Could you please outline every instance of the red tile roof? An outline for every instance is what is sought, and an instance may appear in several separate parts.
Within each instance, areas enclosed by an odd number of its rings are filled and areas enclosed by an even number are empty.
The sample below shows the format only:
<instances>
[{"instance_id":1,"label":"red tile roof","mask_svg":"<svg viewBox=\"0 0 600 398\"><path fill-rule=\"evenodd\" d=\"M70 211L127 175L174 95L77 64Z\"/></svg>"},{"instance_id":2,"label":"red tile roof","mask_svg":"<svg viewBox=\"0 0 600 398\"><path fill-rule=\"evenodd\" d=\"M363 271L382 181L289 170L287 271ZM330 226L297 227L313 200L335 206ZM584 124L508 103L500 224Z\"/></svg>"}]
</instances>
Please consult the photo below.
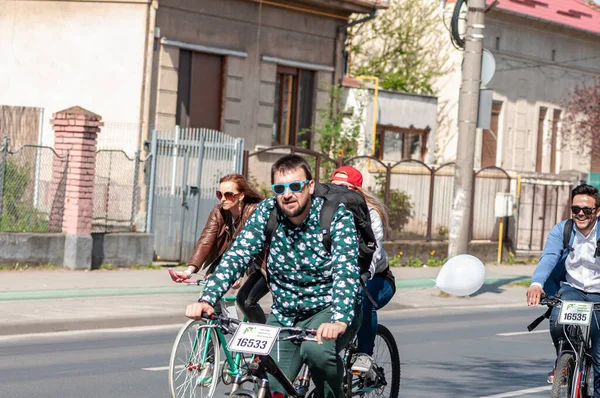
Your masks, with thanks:
<instances>
[{"instance_id":1,"label":"red tile roof","mask_svg":"<svg viewBox=\"0 0 600 398\"><path fill-rule=\"evenodd\" d=\"M499 0L494 9L503 10L567 26L596 33L600 33L600 11L597 6L591 4L584 0ZM485 0L488 5L494 2L492 0Z\"/></svg>"}]
</instances>

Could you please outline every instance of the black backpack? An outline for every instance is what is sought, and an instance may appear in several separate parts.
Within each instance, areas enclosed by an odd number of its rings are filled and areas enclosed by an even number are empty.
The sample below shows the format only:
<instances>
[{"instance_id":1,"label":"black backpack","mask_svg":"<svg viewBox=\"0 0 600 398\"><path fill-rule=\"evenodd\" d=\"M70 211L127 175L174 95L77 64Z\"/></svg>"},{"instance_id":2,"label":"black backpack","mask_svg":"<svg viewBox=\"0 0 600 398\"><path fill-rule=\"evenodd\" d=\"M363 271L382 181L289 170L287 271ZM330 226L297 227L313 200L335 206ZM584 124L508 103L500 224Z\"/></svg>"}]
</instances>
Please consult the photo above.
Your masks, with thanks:
<instances>
[{"instance_id":1,"label":"black backpack","mask_svg":"<svg viewBox=\"0 0 600 398\"><path fill-rule=\"evenodd\" d=\"M358 263L360 268L361 276L361 284L367 296L372 303L377 308L376 304L368 292L365 288L365 283L370 277L369 269L373 255L377 246L376 241L371 225L369 210L363 195L356 191L351 190L344 186L328 183L316 183L314 196L319 197L324 199L320 220L323 237L323 243L327 250L331 253L331 242L330 229L332 220L334 215L337 210L339 203L343 203L347 209L352 213L357 231L357 236L359 247ZM279 224L278 217L279 213L277 203L269 217L265 230L265 236L268 245Z\"/></svg>"}]
</instances>

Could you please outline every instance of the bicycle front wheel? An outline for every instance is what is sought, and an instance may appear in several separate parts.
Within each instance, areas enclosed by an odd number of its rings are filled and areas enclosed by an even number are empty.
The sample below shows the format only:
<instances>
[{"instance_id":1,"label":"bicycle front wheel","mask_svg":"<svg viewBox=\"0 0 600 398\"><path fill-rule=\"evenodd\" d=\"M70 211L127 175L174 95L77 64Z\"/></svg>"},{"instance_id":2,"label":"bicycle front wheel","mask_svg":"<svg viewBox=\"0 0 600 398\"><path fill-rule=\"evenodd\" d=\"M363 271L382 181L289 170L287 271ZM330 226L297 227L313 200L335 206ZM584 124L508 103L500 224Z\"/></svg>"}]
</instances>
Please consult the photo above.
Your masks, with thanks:
<instances>
[{"instance_id":1,"label":"bicycle front wheel","mask_svg":"<svg viewBox=\"0 0 600 398\"><path fill-rule=\"evenodd\" d=\"M171 353L169 364L169 386L171 398L209 398L213 396L219 380L220 344L215 328L206 327L206 321L189 320L180 330L175 340Z\"/></svg>"},{"instance_id":2,"label":"bicycle front wheel","mask_svg":"<svg viewBox=\"0 0 600 398\"><path fill-rule=\"evenodd\" d=\"M566 353L561 355L557 363L555 376L553 381L551 394L551 398L570 398L571 396L572 385L574 376L575 366L575 356L570 353Z\"/></svg>"}]
</instances>

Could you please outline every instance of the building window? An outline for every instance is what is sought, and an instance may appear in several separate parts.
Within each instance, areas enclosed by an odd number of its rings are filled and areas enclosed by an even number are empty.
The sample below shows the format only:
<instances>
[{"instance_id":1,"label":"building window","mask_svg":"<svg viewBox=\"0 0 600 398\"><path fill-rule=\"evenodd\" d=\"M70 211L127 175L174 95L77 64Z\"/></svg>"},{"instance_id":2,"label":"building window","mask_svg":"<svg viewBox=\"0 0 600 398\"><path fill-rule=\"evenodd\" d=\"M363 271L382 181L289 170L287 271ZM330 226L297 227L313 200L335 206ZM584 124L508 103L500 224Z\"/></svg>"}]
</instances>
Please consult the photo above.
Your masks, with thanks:
<instances>
[{"instance_id":1,"label":"building window","mask_svg":"<svg viewBox=\"0 0 600 398\"><path fill-rule=\"evenodd\" d=\"M561 112L560 110L554 110L552 114L551 128L547 140L544 140L544 126L548 112L548 108L542 107L540 109L538 121L538 131L536 161L536 172L544 172L543 167L544 152L543 148L546 147L550 156L550 162L549 173L556 173L557 136L558 134L558 124L560 120Z\"/></svg>"},{"instance_id":2,"label":"building window","mask_svg":"<svg viewBox=\"0 0 600 398\"><path fill-rule=\"evenodd\" d=\"M543 157L544 135L544 124L547 112L547 108L543 107L540 107L538 122L537 146L536 159L536 172L543 172L542 168L543 164Z\"/></svg>"},{"instance_id":3,"label":"building window","mask_svg":"<svg viewBox=\"0 0 600 398\"><path fill-rule=\"evenodd\" d=\"M424 161L426 150L427 137L430 129L401 128L393 126L377 126L377 142L376 151L378 159L392 162L411 159Z\"/></svg>"},{"instance_id":4,"label":"building window","mask_svg":"<svg viewBox=\"0 0 600 398\"><path fill-rule=\"evenodd\" d=\"M493 101L490 122L490 129L483 130L482 141L481 168L492 166L496 166L497 154L498 130L499 122L499 118L503 102Z\"/></svg>"},{"instance_id":5,"label":"building window","mask_svg":"<svg viewBox=\"0 0 600 398\"><path fill-rule=\"evenodd\" d=\"M273 145L290 145L301 146L307 148L311 148L311 133L308 129L313 125L313 107L315 91L315 77L313 71L304 70L296 68L278 66L277 73L275 99L275 106L272 141Z\"/></svg>"},{"instance_id":6,"label":"building window","mask_svg":"<svg viewBox=\"0 0 600 398\"><path fill-rule=\"evenodd\" d=\"M561 110L554 110L553 114L551 135L550 140L550 173L556 173L556 164L557 146L557 142L558 128L561 115Z\"/></svg>"},{"instance_id":7,"label":"building window","mask_svg":"<svg viewBox=\"0 0 600 398\"><path fill-rule=\"evenodd\" d=\"M176 123L183 128L207 128L217 130L221 130L222 98L224 60L222 56L197 52L181 49L179 57L177 104L176 113Z\"/></svg>"}]
</instances>

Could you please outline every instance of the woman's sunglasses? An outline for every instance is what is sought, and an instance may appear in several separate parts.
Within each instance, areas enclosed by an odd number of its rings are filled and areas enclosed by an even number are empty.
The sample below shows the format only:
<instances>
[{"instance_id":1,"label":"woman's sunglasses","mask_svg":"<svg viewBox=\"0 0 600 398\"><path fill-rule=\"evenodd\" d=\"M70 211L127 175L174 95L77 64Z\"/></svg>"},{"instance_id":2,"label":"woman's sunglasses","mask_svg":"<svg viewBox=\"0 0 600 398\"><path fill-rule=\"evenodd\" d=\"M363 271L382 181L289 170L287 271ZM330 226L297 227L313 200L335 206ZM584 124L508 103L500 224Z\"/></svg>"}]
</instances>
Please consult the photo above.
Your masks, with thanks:
<instances>
[{"instance_id":1,"label":"woman's sunglasses","mask_svg":"<svg viewBox=\"0 0 600 398\"><path fill-rule=\"evenodd\" d=\"M223 193L221 191L217 190L216 192L216 196L219 201L221 201L224 196L225 198L225 199L229 201L233 201L235 197L237 197L240 193L227 192Z\"/></svg>"},{"instance_id":2,"label":"woman's sunglasses","mask_svg":"<svg viewBox=\"0 0 600 398\"><path fill-rule=\"evenodd\" d=\"M301 192L305 184L307 184L310 182L307 180L303 181L298 181L282 184L273 184L272 187L273 192L277 195L281 195L285 193L286 187L287 189L288 187L291 192L296 193Z\"/></svg>"},{"instance_id":3,"label":"woman's sunglasses","mask_svg":"<svg viewBox=\"0 0 600 398\"><path fill-rule=\"evenodd\" d=\"M596 208L588 207L571 206L572 214L579 214L580 210L581 212L582 210L585 215L589 215L593 213L592 212L596 210Z\"/></svg>"}]
</instances>

